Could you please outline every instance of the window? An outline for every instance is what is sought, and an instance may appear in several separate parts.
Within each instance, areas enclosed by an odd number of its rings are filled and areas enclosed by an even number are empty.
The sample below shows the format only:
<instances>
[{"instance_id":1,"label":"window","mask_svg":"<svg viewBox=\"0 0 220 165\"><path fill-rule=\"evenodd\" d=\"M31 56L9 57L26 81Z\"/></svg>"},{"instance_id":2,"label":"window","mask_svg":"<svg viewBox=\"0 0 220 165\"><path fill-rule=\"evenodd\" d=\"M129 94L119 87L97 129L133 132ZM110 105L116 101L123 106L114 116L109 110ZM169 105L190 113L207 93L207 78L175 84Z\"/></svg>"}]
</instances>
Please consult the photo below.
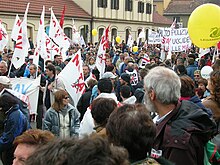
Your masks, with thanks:
<instances>
[{"instance_id":1,"label":"window","mask_svg":"<svg viewBox=\"0 0 220 165\"><path fill-rule=\"evenodd\" d=\"M113 9L118 10L119 8L119 0L111 0L111 9Z\"/></svg>"},{"instance_id":2,"label":"window","mask_svg":"<svg viewBox=\"0 0 220 165\"><path fill-rule=\"evenodd\" d=\"M99 40L102 36L104 31L104 28L99 28Z\"/></svg>"},{"instance_id":3,"label":"window","mask_svg":"<svg viewBox=\"0 0 220 165\"><path fill-rule=\"evenodd\" d=\"M64 27L64 32L67 37L71 39L72 39L72 28L68 27L66 27L65 29Z\"/></svg>"},{"instance_id":4,"label":"window","mask_svg":"<svg viewBox=\"0 0 220 165\"><path fill-rule=\"evenodd\" d=\"M144 13L144 2L139 1L138 4L138 13Z\"/></svg>"},{"instance_id":5,"label":"window","mask_svg":"<svg viewBox=\"0 0 220 165\"><path fill-rule=\"evenodd\" d=\"M132 11L133 5L133 1L131 0L126 0L125 3L125 11Z\"/></svg>"},{"instance_id":6,"label":"window","mask_svg":"<svg viewBox=\"0 0 220 165\"><path fill-rule=\"evenodd\" d=\"M115 39L117 36L117 29L115 28L113 28L111 32L111 40L112 42L114 38Z\"/></svg>"},{"instance_id":7,"label":"window","mask_svg":"<svg viewBox=\"0 0 220 165\"><path fill-rule=\"evenodd\" d=\"M149 3L147 3L146 6L146 14L151 14L152 12L152 5Z\"/></svg>"},{"instance_id":8,"label":"window","mask_svg":"<svg viewBox=\"0 0 220 165\"><path fill-rule=\"evenodd\" d=\"M87 43L88 39L88 25L83 25L83 28L80 29L80 36L83 36L85 42Z\"/></svg>"},{"instance_id":9,"label":"window","mask_svg":"<svg viewBox=\"0 0 220 165\"><path fill-rule=\"evenodd\" d=\"M107 8L107 0L98 0L98 7L105 8Z\"/></svg>"}]
</instances>

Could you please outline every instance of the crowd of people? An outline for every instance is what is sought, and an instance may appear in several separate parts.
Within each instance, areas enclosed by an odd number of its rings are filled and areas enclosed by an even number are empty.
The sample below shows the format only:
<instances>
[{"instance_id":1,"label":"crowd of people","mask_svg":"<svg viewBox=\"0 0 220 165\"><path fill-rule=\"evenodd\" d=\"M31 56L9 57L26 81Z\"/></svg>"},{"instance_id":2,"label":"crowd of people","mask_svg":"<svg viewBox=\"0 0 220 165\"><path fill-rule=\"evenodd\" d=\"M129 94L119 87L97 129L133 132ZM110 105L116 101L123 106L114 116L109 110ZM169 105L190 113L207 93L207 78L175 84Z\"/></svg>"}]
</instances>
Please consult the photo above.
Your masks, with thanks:
<instances>
[{"instance_id":1,"label":"crowd of people","mask_svg":"<svg viewBox=\"0 0 220 165\"><path fill-rule=\"evenodd\" d=\"M11 88L10 78L18 77L26 77L33 80L40 75L39 97L36 116L28 113L28 109L26 103L20 100L14 95L8 92L2 92L0 98L0 147L1 159L4 165L41 164L57 165L72 164L94 165L103 164L109 165L146 164L163 164L167 165L174 164L179 165L192 164L199 165L206 164L204 160L207 156L204 149L208 142L213 144L217 148L216 152L220 150L220 137L219 133L220 115L220 60L218 55L213 56L213 49L211 48L209 53L199 58L199 53L197 48L193 46L187 52L173 53L170 59L161 59L160 54L161 45L139 46L139 50L135 52L123 42L114 46L109 45L105 55L105 73L101 76L95 64L97 56L97 45L90 43L82 46L72 45L67 52L67 57L64 61L61 55L55 55L53 60L44 61L41 57L38 66L33 63L33 56L34 48L30 50L25 62L19 69L15 69L11 63L13 51L6 49L1 53L0 70L0 91ZM83 72L86 90L81 96L78 102L74 103L63 82L58 76L79 49L81 49L83 64ZM213 68L209 79L202 78L201 71L204 66L209 66ZM220 164L220 158L212 157L209 162ZM36 117L36 128L31 128L30 121Z\"/></svg>"}]
</instances>

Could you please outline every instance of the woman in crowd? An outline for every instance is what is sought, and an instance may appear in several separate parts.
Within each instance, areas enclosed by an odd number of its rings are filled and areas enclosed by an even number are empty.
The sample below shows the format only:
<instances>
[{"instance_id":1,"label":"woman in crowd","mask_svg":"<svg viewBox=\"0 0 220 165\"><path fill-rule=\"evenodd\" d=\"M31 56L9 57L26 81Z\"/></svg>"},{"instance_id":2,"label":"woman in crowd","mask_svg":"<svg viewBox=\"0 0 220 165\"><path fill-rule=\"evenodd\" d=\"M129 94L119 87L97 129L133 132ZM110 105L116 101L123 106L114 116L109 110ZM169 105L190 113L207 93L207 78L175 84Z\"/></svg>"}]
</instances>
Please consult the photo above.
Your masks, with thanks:
<instances>
[{"instance_id":1,"label":"woman in crowd","mask_svg":"<svg viewBox=\"0 0 220 165\"><path fill-rule=\"evenodd\" d=\"M56 92L55 93L55 100L52 106L47 110L43 123L43 129L46 130L50 131L55 135L62 138L74 136L78 137L78 135L80 120L79 121L80 114L76 108L72 106L69 102L69 97L68 93L64 90L60 90Z\"/></svg>"}]
</instances>

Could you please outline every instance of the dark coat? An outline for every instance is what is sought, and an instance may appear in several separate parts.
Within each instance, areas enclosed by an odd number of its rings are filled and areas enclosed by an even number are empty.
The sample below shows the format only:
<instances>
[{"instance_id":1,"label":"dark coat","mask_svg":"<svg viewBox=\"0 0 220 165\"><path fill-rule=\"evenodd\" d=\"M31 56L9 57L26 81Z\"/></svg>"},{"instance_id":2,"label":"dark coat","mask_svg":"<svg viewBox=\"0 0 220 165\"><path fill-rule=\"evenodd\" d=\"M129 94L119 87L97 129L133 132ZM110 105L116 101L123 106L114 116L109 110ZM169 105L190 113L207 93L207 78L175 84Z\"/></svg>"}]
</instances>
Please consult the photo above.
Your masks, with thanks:
<instances>
[{"instance_id":1,"label":"dark coat","mask_svg":"<svg viewBox=\"0 0 220 165\"><path fill-rule=\"evenodd\" d=\"M204 151L204 146L207 142L213 135L216 131L216 126L215 122L210 119L207 114L202 110L195 104L189 101L183 101L180 103L178 103L177 107L168 115L157 125L157 132L154 144L154 148L157 150L162 150L163 153L162 156L178 165L203 165Z\"/></svg>"},{"instance_id":2,"label":"dark coat","mask_svg":"<svg viewBox=\"0 0 220 165\"><path fill-rule=\"evenodd\" d=\"M80 120L81 122L86 111L90 104L90 100L92 92L92 89L88 88L90 89L87 89L86 91L80 98L77 105L77 108L81 115L80 118Z\"/></svg>"}]
</instances>

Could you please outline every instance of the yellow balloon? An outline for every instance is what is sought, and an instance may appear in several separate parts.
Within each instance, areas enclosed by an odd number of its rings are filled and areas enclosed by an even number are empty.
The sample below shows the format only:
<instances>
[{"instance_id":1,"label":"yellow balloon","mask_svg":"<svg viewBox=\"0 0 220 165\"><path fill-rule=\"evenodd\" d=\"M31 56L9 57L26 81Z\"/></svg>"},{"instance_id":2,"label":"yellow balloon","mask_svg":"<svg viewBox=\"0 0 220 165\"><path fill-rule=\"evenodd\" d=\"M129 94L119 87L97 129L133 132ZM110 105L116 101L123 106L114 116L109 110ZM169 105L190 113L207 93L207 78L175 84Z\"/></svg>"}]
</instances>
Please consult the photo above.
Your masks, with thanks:
<instances>
[{"instance_id":1,"label":"yellow balloon","mask_svg":"<svg viewBox=\"0 0 220 165\"><path fill-rule=\"evenodd\" d=\"M133 52L137 52L138 51L138 47L136 46L133 47Z\"/></svg>"},{"instance_id":2,"label":"yellow balloon","mask_svg":"<svg viewBox=\"0 0 220 165\"><path fill-rule=\"evenodd\" d=\"M98 33L96 29L93 29L92 31L92 35L94 36L98 35L96 34Z\"/></svg>"},{"instance_id":3,"label":"yellow balloon","mask_svg":"<svg viewBox=\"0 0 220 165\"><path fill-rule=\"evenodd\" d=\"M116 38L116 42L119 43L121 42L121 40L120 36L117 36Z\"/></svg>"},{"instance_id":4,"label":"yellow balloon","mask_svg":"<svg viewBox=\"0 0 220 165\"><path fill-rule=\"evenodd\" d=\"M220 7L217 5L209 3L207 3L196 8L191 14L188 21L188 32L190 37L192 41L197 47L204 48L208 48L212 46L216 46L218 41L220 41Z\"/></svg>"}]
</instances>

